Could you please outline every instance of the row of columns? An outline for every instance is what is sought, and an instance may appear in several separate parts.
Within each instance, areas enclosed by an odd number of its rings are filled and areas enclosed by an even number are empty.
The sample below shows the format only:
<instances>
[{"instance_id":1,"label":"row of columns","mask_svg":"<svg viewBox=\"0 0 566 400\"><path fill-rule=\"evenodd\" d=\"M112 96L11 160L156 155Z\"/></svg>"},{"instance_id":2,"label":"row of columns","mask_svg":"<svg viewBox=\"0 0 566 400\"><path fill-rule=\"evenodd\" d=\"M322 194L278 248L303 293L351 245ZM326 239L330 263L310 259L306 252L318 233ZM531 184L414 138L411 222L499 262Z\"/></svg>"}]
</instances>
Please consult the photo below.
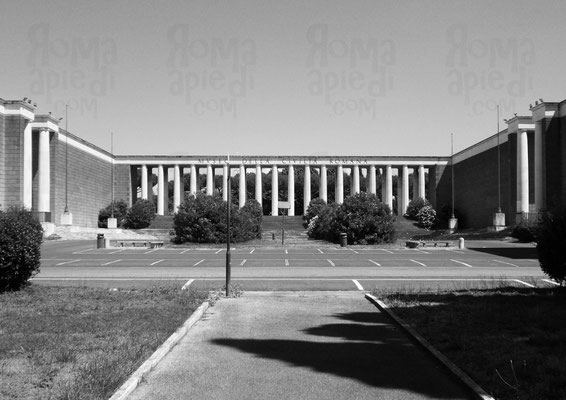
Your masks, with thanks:
<instances>
[{"instance_id":1,"label":"row of columns","mask_svg":"<svg viewBox=\"0 0 566 400\"><path fill-rule=\"evenodd\" d=\"M38 133L38 190L37 207L36 211L46 213L50 212L50 203L51 199L50 194L51 187L50 154L50 129L40 129ZM32 175L32 125L29 121L24 129L23 138L23 196L22 203L25 208L32 209L33 176Z\"/></svg>"},{"instance_id":2,"label":"row of columns","mask_svg":"<svg viewBox=\"0 0 566 400\"><path fill-rule=\"evenodd\" d=\"M398 210L404 214L409 204L409 165L404 165L398 168ZM158 188L157 211L159 215L165 214L167 189L164 165L158 165ZM393 209L392 165L387 165L383 167L382 201L387 204ZM289 206L288 215L292 216L296 215L295 204L295 173L293 165L288 165L288 185L287 189ZM414 191L413 198L421 197L425 199L425 166L414 167ZM271 205L272 215L278 215L279 198L278 165L272 165L272 176L271 180L272 194ZM176 211L182 200L182 177L180 165L173 165L174 185L173 206ZM311 165L304 165L304 173L303 212L304 214L312 198L311 193ZM344 200L344 186L343 165L336 165L335 202L341 204ZM246 203L246 169L245 165L239 165L239 189L238 203L241 208ZM144 200L148 198L151 179L147 165L141 165L141 196ZM351 195L360 194L360 174L359 165L348 166L351 170L350 178ZM259 164L255 166L255 198L261 205L262 201L262 168ZM320 181L319 196L322 200L327 201L327 165L320 165ZM376 165L369 165L367 174L369 181L367 189L368 193L375 194L377 189L376 180ZM209 164L206 168L206 195L212 195L214 191L214 171L213 166ZM197 168L194 164L190 166L190 175L189 192L194 195L197 191ZM224 200L227 200L227 181L231 168L224 164L223 169L223 182L222 191Z\"/></svg>"}]
</instances>

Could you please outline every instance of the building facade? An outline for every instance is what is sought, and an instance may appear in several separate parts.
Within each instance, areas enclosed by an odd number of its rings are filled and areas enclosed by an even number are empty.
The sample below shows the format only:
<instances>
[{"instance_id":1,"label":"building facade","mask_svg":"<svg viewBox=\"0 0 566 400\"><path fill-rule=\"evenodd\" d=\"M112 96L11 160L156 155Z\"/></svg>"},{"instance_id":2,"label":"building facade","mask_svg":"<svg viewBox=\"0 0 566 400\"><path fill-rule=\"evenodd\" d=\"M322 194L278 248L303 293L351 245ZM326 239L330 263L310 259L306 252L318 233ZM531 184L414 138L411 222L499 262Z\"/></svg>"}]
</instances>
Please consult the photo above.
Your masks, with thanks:
<instances>
[{"instance_id":1,"label":"building facade","mask_svg":"<svg viewBox=\"0 0 566 400\"><path fill-rule=\"evenodd\" d=\"M276 215L281 201L289 202L288 215L299 215L305 212L314 192L325 201L343 202L345 193L355 194L361 191L360 181L364 181L365 191L375 194L400 214L404 213L411 198L426 197L440 213L453 203L461 227L486 227L492 225L494 212L502 211L509 225L534 213L566 205L566 126L562 123L566 113L566 101L558 103L540 102L531 107L531 116L516 116L507 121L506 129L450 157L416 156L333 156L315 157L293 156L241 156L228 158L224 156L168 156L114 155L62 129L60 120L50 115L38 115L28 100L0 100L0 208L23 206L35 212L43 223L96 227L99 210L107 206L113 199L126 201L131 206L138 198L154 201L157 213L163 215L176 210L186 194L201 191L207 194L220 193L227 199L227 176L239 176L238 205L243 206L249 197L246 176L254 175L253 196L260 203L265 200L263 191L265 177L270 176L270 213ZM301 173L303 204L296 206L296 181ZM329 198L328 175L334 177L333 198ZM286 176L286 188L279 187L282 174ZM206 176L206 184L199 185L199 176ZM310 181L313 173L318 177L316 186Z\"/></svg>"}]
</instances>

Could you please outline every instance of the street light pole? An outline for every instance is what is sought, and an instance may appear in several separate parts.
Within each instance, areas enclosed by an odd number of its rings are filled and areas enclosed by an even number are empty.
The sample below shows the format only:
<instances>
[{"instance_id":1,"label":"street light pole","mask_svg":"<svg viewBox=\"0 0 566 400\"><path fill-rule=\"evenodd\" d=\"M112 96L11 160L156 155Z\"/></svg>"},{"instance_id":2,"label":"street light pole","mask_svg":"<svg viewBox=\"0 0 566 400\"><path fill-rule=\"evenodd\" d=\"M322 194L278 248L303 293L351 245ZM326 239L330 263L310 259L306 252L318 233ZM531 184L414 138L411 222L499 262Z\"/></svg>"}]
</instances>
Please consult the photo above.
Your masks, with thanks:
<instances>
[{"instance_id":1,"label":"street light pole","mask_svg":"<svg viewBox=\"0 0 566 400\"><path fill-rule=\"evenodd\" d=\"M226 220L227 232L226 236L227 240L226 261L226 297L230 296L231 267L231 239L230 220L231 198L231 185L230 172L229 155L227 160L228 169L227 178L227 203Z\"/></svg>"}]
</instances>

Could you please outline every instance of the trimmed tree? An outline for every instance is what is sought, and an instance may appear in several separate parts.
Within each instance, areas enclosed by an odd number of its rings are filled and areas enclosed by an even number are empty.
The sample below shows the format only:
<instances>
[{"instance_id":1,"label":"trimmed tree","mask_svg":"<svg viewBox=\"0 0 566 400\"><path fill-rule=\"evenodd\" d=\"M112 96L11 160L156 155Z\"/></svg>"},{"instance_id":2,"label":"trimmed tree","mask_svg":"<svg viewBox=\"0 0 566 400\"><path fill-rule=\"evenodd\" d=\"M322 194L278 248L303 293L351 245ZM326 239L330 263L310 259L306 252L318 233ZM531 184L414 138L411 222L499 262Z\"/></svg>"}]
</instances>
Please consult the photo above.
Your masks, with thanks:
<instances>
[{"instance_id":1,"label":"trimmed tree","mask_svg":"<svg viewBox=\"0 0 566 400\"><path fill-rule=\"evenodd\" d=\"M538 256L541 268L543 272L563 286L566 281L566 252L563 251L566 246L566 219L564 213L557 214L545 213L542 218L537 231L536 237Z\"/></svg>"},{"instance_id":2,"label":"trimmed tree","mask_svg":"<svg viewBox=\"0 0 566 400\"><path fill-rule=\"evenodd\" d=\"M43 239L43 229L39 221L33 216L31 212L22 208L11 208L4 212L0 210L0 292L18 290L27 284L30 278L39 272L40 264L40 249Z\"/></svg>"},{"instance_id":3,"label":"trimmed tree","mask_svg":"<svg viewBox=\"0 0 566 400\"><path fill-rule=\"evenodd\" d=\"M144 199L138 199L134 204L127 212L124 221L124 227L128 229L143 229L148 227L151 223L155 217L155 207L153 203L148 200Z\"/></svg>"}]
</instances>

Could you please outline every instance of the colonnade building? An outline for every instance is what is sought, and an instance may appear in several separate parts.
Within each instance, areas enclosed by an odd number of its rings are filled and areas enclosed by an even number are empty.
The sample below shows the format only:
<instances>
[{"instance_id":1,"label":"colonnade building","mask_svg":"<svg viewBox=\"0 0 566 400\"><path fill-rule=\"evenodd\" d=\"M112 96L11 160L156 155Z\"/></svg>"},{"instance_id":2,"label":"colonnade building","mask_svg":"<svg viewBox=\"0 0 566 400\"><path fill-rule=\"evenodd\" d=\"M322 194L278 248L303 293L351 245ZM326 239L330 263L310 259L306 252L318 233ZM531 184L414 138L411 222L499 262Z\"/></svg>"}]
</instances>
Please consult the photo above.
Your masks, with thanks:
<instances>
[{"instance_id":1,"label":"colonnade building","mask_svg":"<svg viewBox=\"0 0 566 400\"><path fill-rule=\"evenodd\" d=\"M114 155L64 130L58 117L37 114L28 100L0 100L0 210L15 205L21 205L34 211L43 223L96 227L99 210L107 206L113 199L126 201L130 206L139 198L153 201L158 215L174 212L187 194L201 192L208 194L218 193L227 198L227 177L239 176L237 202L242 207L250 196L261 203L267 201L262 191L267 186L271 194L267 213L278 215L281 200L289 203L288 215L299 215L304 213L314 194L328 202L343 203L345 193L356 194L362 190L378 195L382 201L403 215L411 198L422 197L428 199L439 213L453 202L462 227L484 227L492 225L492 215L500 209L510 224L533 213L566 204L566 124L562 121L566 114L566 102L540 102L531 107L529 116L515 116L508 121L506 129L450 157L442 156L237 156L211 155L163 156ZM304 200L297 205L296 180L303 180L300 196ZM199 186L199 175L206 175L206 183ZM253 189L245 176L254 175ZM313 175L318 177L316 184L310 181ZM286 185L280 185L284 174ZM191 177L185 185L185 175ZM329 175L334 183L329 187Z\"/></svg>"}]
</instances>

